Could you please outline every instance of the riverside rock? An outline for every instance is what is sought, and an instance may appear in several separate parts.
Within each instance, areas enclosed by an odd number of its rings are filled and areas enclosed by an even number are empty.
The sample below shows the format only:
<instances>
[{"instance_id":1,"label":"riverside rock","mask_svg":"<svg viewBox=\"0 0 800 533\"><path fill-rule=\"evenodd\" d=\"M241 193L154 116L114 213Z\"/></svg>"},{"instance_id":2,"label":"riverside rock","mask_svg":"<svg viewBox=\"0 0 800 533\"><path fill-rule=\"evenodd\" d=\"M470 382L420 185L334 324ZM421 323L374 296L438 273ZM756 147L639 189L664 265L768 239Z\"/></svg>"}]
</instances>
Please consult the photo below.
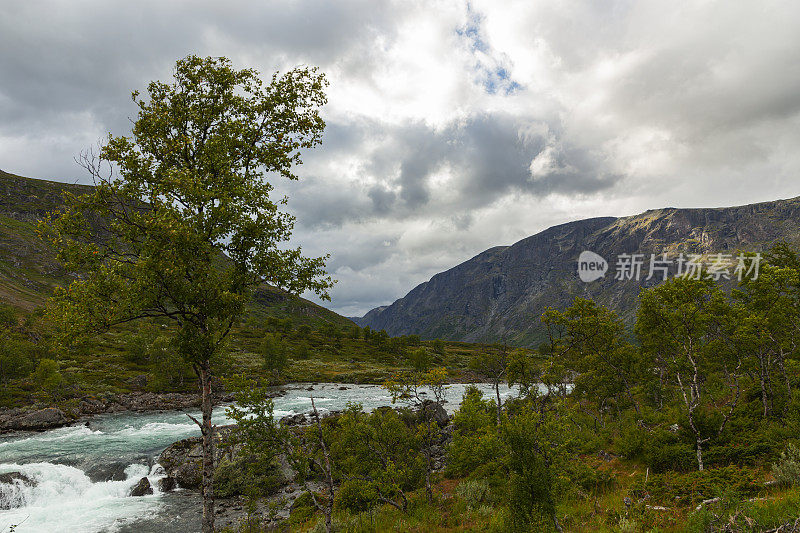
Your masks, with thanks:
<instances>
[{"instance_id":1,"label":"riverside rock","mask_svg":"<svg viewBox=\"0 0 800 533\"><path fill-rule=\"evenodd\" d=\"M179 488L196 489L200 488L202 481L202 438L198 436L177 441L165 449L158 458L158 462L163 468L168 477L173 479ZM219 464L224 452L221 442L229 433L234 426L229 425L215 428L214 436L215 442L214 448L215 454L215 463Z\"/></svg>"},{"instance_id":2,"label":"riverside rock","mask_svg":"<svg viewBox=\"0 0 800 533\"><path fill-rule=\"evenodd\" d=\"M11 431L15 430L32 431L40 431L54 428L62 426L70 421L63 412L57 408L51 407L32 411L19 409L7 410L0 415L0 431Z\"/></svg>"},{"instance_id":3,"label":"riverside rock","mask_svg":"<svg viewBox=\"0 0 800 533\"><path fill-rule=\"evenodd\" d=\"M138 483L130 490L129 496L136 497L153 494L153 489L147 477L142 477Z\"/></svg>"}]
</instances>

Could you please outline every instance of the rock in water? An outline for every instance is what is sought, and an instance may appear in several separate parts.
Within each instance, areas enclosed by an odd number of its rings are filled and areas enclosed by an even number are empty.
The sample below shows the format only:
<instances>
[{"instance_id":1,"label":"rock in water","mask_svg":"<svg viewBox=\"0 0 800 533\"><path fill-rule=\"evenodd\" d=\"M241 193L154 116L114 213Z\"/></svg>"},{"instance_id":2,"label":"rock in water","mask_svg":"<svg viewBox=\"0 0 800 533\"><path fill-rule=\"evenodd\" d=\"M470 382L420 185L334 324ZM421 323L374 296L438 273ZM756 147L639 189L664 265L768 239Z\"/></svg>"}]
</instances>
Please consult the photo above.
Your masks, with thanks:
<instances>
[{"instance_id":1,"label":"rock in water","mask_svg":"<svg viewBox=\"0 0 800 533\"><path fill-rule=\"evenodd\" d=\"M449 424L449 417L445 409L440 403L429 400L424 400L421 409L423 416L423 420L428 419L433 420L441 428L443 428Z\"/></svg>"},{"instance_id":2,"label":"rock in water","mask_svg":"<svg viewBox=\"0 0 800 533\"><path fill-rule=\"evenodd\" d=\"M136 497L153 494L153 489L149 481L145 476L130 490L129 496Z\"/></svg>"},{"instance_id":3,"label":"rock in water","mask_svg":"<svg viewBox=\"0 0 800 533\"><path fill-rule=\"evenodd\" d=\"M163 478L158 481L159 490L163 493L169 492L173 491L176 487L176 482L174 478L168 476Z\"/></svg>"},{"instance_id":4,"label":"rock in water","mask_svg":"<svg viewBox=\"0 0 800 533\"><path fill-rule=\"evenodd\" d=\"M0 415L0 430L4 431L23 430L29 430L38 431L50 429L63 426L70 421L61 410L57 408L52 407L33 411L21 410L14 410Z\"/></svg>"},{"instance_id":5,"label":"rock in water","mask_svg":"<svg viewBox=\"0 0 800 533\"><path fill-rule=\"evenodd\" d=\"M24 506L25 504L25 496L26 488L35 486L37 484L35 480L20 472L16 471L0 474L0 510L7 510Z\"/></svg>"}]
</instances>

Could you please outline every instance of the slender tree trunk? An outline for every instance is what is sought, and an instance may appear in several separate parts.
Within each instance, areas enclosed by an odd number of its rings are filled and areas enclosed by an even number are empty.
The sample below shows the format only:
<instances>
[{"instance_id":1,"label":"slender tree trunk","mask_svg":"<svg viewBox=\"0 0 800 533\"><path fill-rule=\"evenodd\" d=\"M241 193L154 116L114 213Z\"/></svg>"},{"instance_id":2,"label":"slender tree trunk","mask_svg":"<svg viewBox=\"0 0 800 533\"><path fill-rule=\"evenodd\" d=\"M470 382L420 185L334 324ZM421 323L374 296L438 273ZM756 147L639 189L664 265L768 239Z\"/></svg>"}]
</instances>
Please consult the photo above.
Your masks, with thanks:
<instances>
[{"instance_id":1,"label":"slender tree trunk","mask_svg":"<svg viewBox=\"0 0 800 533\"><path fill-rule=\"evenodd\" d=\"M564 532L562 527L561 527L557 517L557 515L554 511L552 517L554 524L555 529L560 533Z\"/></svg>"},{"instance_id":2,"label":"slender tree trunk","mask_svg":"<svg viewBox=\"0 0 800 533\"><path fill-rule=\"evenodd\" d=\"M696 452L698 464L698 471L704 471L704 465L702 455L702 440L697 436L696 443Z\"/></svg>"},{"instance_id":3,"label":"slender tree trunk","mask_svg":"<svg viewBox=\"0 0 800 533\"><path fill-rule=\"evenodd\" d=\"M202 395L202 423L201 427L202 439L202 482L201 491L203 502L202 533L214 533L214 514L215 506L213 486L214 464L212 413L212 400L211 379L212 375L209 362L205 360L199 367Z\"/></svg>"}]
</instances>

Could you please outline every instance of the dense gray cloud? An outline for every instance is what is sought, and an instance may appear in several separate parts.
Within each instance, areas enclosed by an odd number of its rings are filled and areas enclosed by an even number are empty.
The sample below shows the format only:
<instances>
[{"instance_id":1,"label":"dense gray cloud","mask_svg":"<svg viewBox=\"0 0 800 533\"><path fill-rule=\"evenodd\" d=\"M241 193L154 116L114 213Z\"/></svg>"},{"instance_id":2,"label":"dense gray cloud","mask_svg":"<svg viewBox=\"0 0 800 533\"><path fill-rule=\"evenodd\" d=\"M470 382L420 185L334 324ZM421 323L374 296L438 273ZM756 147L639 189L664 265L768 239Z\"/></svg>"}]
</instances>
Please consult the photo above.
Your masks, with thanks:
<instances>
[{"instance_id":1,"label":"dense gray cloud","mask_svg":"<svg viewBox=\"0 0 800 533\"><path fill-rule=\"evenodd\" d=\"M153 79L167 79L175 60L189 53L228 56L238 65L254 67L266 74L300 64L318 65L331 79L324 146L307 154L297 182L277 181L276 194L290 197L289 210L298 217L294 241L311 254L331 253L330 270L340 282L332 293L334 310L353 315L392 301L418 283L492 246L510 243L556 223L597 215L624 215L662 206L733 205L796 195L800 160L800 43L795 21L800 19L800 4L786 0L760 3L631 1L550 3L519 0L376 2L372 0L243 2L192 1L117 3L88 0L70 3L36 0L7 3L0 27L0 169L34 177L87 181L72 158L110 133L127 133L135 111L128 94Z\"/></svg>"}]
</instances>

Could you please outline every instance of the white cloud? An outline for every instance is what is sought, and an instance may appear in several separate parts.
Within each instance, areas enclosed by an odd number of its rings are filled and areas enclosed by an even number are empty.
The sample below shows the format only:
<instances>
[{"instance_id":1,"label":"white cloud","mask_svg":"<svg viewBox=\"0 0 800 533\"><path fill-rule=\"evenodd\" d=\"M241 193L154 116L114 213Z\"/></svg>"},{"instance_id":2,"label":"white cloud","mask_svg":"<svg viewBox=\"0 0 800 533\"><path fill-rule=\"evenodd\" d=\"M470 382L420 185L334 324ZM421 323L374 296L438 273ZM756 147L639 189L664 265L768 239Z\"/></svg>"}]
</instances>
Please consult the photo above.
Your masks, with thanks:
<instances>
[{"instance_id":1,"label":"white cloud","mask_svg":"<svg viewBox=\"0 0 800 533\"><path fill-rule=\"evenodd\" d=\"M800 40L794 21L800 20L800 4L788 0L746 3L696 1L674 4L646 0L539 2L512 0L377 2L371 0L243 2L141 2L125 4L86 0L77 7L54 1L36 0L6 5L0 27L0 168L25 175L73 180L82 175L71 159L109 131L126 133L134 111L127 95L152 79L167 79L174 60L186 54L227 55L238 65L255 67L265 74L299 64L319 65L331 82L325 116L329 126L322 148L307 155L300 183L280 183L277 192L290 195L290 209L299 216L295 240L312 253L333 253L331 269L340 282L333 292L333 308L353 315L392 301L423 280L494 245L507 244L557 223L596 215L622 215L663 206L731 205L798 195L796 176L800 170Z\"/></svg>"}]
</instances>

